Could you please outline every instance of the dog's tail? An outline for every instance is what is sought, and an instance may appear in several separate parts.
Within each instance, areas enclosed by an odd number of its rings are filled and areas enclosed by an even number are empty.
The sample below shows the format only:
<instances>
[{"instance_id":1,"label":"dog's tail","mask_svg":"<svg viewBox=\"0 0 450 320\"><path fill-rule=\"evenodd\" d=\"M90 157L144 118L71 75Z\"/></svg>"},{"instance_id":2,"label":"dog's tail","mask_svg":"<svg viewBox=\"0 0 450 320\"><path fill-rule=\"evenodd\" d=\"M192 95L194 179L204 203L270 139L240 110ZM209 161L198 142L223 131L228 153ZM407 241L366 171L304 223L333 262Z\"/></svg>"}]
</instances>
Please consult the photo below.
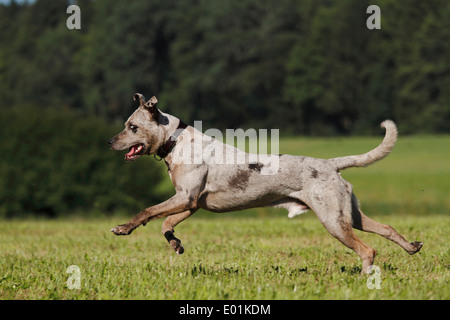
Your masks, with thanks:
<instances>
[{"instance_id":1,"label":"dog's tail","mask_svg":"<svg viewBox=\"0 0 450 320\"><path fill-rule=\"evenodd\" d=\"M379 146L372 150L364 154L333 158L328 160L333 162L337 168L337 170L345 169L351 167L361 167L366 166L384 158L391 152L396 142L398 133L397 128L394 122L390 120L386 120L381 123L381 127L386 129L385 137Z\"/></svg>"}]
</instances>

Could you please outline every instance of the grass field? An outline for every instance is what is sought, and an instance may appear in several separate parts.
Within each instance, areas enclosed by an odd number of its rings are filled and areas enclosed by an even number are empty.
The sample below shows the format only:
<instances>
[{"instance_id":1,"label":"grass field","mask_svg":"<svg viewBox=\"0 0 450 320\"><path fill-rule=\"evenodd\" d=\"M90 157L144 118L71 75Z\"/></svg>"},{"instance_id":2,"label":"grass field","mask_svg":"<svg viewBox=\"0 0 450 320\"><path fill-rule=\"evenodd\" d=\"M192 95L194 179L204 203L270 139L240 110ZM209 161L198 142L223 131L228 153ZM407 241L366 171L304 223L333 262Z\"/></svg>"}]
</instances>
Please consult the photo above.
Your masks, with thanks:
<instances>
[{"instance_id":1,"label":"grass field","mask_svg":"<svg viewBox=\"0 0 450 320\"><path fill-rule=\"evenodd\" d=\"M0 299L7 299L450 299L450 270L448 232L449 218L442 216L384 218L378 219L393 225L409 239L426 241L422 251L414 256L410 256L396 245L378 236L358 233L365 241L378 250L379 255L374 263L381 268L381 288L369 290L367 286L368 276L360 276L361 264L356 255L329 235L314 216L311 212L307 216L291 220L283 214L268 218L194 218L177 229L177 233L184 242L187 252L177 257L160 233L159 224L154 223L138 230L129 237L114 237L108 230L118 222L114 220L42 221L11 222L3 226L1 235L2 257L0 267ZM68 290L67 281L72 274L66 272L70 264L80 267L81 290Z\"/></svg>"},{"instance_id":2,"label":"grass field","mask_svg":"<svg viewBox=\"0 0 450 320\"><path fill-rule=\"evenodd\" d=\"M57 220L17 220L1 221L0 244L0 299L450 299L450 247L449 243L450 205L448 194L450 187L450 136L401 137L392 154L381 162L367 168L345 170L344 177L351 182L366 214L381 222L390 224L409 240L425 241L421 252L411 257L395 244L376 235L356 231L363 240L379 252L375 262L380 269L381 289L368 289L367 284L369 277L360 275L361 265L357 255L329 235L312 212L289 220L285 210L261 208L240 213L214 214L200 212L176 228L176 235L183 241L186 251L181 257L174 253L160 232L161 221L154 221L127 237L116 237L109 232L109 228L126 221L128 217L85 219L77 218ZM379 144L380 138L292 139L280 141L280 152L327 158L365 152ZM67 281L73 274L66 272L70 265L78 265L81 289L69 289Z\"/></svg>"}]
</instances>

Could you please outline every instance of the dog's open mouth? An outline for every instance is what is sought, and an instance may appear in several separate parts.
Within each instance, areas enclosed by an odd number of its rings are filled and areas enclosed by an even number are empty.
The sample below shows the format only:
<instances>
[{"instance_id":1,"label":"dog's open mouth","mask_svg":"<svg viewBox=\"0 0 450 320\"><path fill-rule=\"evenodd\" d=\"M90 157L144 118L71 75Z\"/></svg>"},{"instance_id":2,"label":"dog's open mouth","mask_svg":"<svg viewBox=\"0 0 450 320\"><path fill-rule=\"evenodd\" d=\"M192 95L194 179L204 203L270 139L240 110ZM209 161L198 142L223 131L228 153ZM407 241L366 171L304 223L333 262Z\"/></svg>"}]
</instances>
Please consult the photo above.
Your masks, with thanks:
<instances>
[{"instance_id":1,"label":"dog's open mouth","mask_svg":"<svg viewBox=\"0 0 450 320\"><path fill-rule=\"evenodd\" d=\"M128 161L132 161L134 160L143 154L144 150L144 145L142 144L137 144L135 145L134 145L130 148L128 153L125 154L125 160Z\"/></svg>"}]
</instances>

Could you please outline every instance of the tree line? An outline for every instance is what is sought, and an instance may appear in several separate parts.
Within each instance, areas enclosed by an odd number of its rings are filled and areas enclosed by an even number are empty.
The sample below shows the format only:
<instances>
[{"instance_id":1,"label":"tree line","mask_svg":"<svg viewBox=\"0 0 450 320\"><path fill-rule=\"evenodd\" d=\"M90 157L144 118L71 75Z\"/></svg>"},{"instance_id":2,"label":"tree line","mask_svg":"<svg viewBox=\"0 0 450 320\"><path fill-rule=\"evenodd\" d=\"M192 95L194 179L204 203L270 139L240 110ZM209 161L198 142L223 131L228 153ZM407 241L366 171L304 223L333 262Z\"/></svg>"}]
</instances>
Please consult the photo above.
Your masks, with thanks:
<instances>
[{"instance_id":1,"label":"tree line","mask_svg":"<svg viewBox=\"0 0 450 320\"><path fill-rule=\"evenodd\" d=\"M0 107L68 107L84 114L123 120L134 108L131 97L134 92L158 96L162 108L181 117L186 121L202 120L211 128L281 128L281 134L327 135L379 133L378 125L385 117L394 119L403 133L449 133L450 104L450 2L443 0L421 1L378 0L373 3L366 0L241 0L237 1L207 0L132 0L85 0L71 1L81 8L81 30L69 30L66 26L68 1L37 0L29 4L0 5ZM381 30L369 30L366 26L367 6L377 4L381 10Z\"/></svg>"},{"instance_id":2,"label":"tree line","mask_svg":"<svg viewBox=\"0 0 450 320\"><path fill-rule=\"evenodd\" d=\"M292 134L313 135L382 134L378 123L387 118L395 119L402 133L449 133L450 96L450 2L443 0L383 0L375 1L381 10L381 29L370 30L366 27L368 0L229 0L132 0L87 0L69 1L37 0L27 4L0 4L0 133L1 137L0 180L0 217L12 217L28 213L53 217L73 212L96 212L105 214L121 211L131 213L166 199L171 192L162 181L164 168L147 158L125 166L122 155L108 150L107 140L123 129L123 122L136 107L132 100L133 93L140 92L147 96L156 95L163 110L178 116L191 125L194 120L203 120L204 131L208 128L279 128L281 135ZM66 12L69 3L78 5L81 12L80 29L69 30L65 24L69 16Z\"/></svg>"}]
</instances>

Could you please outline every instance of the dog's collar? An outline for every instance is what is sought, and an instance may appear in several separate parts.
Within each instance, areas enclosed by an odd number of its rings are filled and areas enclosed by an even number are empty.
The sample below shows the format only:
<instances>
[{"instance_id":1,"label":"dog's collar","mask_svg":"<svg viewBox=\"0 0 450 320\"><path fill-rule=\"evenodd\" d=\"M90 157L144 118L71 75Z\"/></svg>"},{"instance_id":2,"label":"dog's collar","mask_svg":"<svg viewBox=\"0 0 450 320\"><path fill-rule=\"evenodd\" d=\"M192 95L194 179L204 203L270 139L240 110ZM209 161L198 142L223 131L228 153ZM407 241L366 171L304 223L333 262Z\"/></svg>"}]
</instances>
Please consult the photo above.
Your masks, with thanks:
<instances>
[{"instance_id":1,"label":"dog's collar","mask_svg":"<svg viewBox=\"0 0 450 320\"><path fill-rule=\"evenodd\" d=\"M163 145L159 148L157 152L154 156L156 160L160 161L168 155L171 151L175 145L179 136L180 136L183 131L187 126L180 118L179 123L179 125L175 131Z\"/></svg>"}]
</instances>

